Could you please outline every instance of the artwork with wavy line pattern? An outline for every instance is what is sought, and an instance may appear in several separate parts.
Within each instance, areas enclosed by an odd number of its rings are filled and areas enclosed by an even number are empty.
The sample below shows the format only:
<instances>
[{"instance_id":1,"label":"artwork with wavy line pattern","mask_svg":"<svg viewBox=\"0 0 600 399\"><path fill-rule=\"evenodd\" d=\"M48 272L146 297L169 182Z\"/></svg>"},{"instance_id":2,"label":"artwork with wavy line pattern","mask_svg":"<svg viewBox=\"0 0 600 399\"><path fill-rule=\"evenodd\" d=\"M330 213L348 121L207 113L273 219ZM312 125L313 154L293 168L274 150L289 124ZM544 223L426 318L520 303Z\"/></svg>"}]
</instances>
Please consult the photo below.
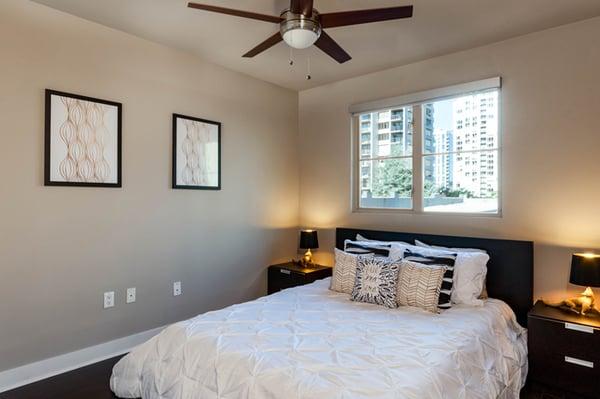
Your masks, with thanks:
<instances>
[{"instance_id":1,"label":"artwork with wavy line pattern","mask_svg":"<svg viewBox=\"0 0 600 399\"><path fill-rule=\"evenodd\" d=\"M46 146L45 185L102 186L121 187L121 104L109 101L65 93L46 90Z\"/></svg>"},{"instance_id":2,"label":"artwork with wavy line pattern","mask_svg":"<svg viewBox=\"0 0 600 399\"><path fill-rule=\"evenodd\" d=\"M221 123L182 115L173 114L173 188L194 189L206 189L219 190L221 186L220 155L220 145Z\"/></svg>"}]
</instances>

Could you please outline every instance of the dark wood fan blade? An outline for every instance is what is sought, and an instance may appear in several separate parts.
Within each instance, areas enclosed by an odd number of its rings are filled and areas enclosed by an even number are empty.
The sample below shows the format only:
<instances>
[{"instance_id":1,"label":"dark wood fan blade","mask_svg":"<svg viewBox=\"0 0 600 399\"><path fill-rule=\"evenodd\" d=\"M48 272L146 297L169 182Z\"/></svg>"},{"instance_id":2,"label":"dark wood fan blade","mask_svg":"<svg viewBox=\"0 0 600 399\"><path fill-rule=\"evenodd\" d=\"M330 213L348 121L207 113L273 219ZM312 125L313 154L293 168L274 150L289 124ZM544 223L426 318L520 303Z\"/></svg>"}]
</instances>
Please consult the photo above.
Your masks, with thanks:
<instances>
[{"instance_id":1,"label":"dark wood fan blade","mask_svg":"<svg viewBox=\"0 0 600 399\"><path fill-rule=\"evenodd\" d=\"M246 18L265 21L267 22L280 23L281 19L280 17L262 14L232 9L202 4L190 2L187 7L191 8L214 12Z\"/></svg>"},{"instance_id":2,"label":"dark wood fan blade","mask_svg":"<svg viewBox=\"0 0 600 399\"><path fill-rule=\"evenodd\" d=\"M315 47L316 46L331 57L336 60L340 64L350 60L351 56L340 46L326 33L323 30L319 38L315 43Z\"/></svg>"},{"instance_id":3,"label":"dark wood fan blade","mask_svg":"<svg viewBox=\"0 0 600 399\"><path fill-rule=\"evenodd\" d=\"M290 11L293 13L297 14L301 14L309 18L312 14L313 6L313 0L291 0L290 7Z\"/></svg>"},{"instance_id":4,"label":"dark wood fan blade","mask_svg":"<svg viewBox=\"0 0 600 399\"><path fill-rule=\"evenodd\" d=\"M323 28L337 27L375 22L413 17L413 5L410 6L405 6L375 9L340 12L321 14L320 17L321 24Z\"/></svg>"},{"instance_id":5,"label":"dark wood fan blade","mask_svg":"<svg viewBox=\"0 0 600 399\"><path fill-rule=\"evenodd\" d=\"M243 55L243 57L249 58L253 57L262 52L282 41L282 35L278 32L267 39Z\"/></svg>"}]
</instances>

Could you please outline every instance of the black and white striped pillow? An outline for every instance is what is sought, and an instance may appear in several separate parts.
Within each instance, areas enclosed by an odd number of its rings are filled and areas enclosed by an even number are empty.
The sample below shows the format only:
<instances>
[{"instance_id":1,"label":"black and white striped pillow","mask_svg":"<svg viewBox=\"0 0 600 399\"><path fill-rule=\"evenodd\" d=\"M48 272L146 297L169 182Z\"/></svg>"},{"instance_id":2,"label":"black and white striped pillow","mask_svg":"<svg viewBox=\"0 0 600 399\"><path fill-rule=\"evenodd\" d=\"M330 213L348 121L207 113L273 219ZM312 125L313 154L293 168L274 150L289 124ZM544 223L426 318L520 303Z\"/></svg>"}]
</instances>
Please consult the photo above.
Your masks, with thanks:
<instances>
[{"instance_id":1,"label":"black and white striped pillow","mask_svg":"<svg viewBox=\"0 0 600 399\"><path fill-rule=\"evenodd\" d=\"M344 243L344 251L351 254L359 255L363 255L372 254L377 257L388 257L390 253L391 244L383 244L379 242L356 241L346 240Z\"/></svg>"},{"instance_id":2,"label":"black and white striped pillow","mask_svg":"<svg viewBox=\"0 0 600 399\"><path fill-rule=\"evenodd\" d=\"M404 258L405 260L419 263L431 266L437 266L442 267L445 269L438 302L438 309L443 310L450 309L452 305L451 301L451 297L453 286L454 267L457 255L458 254L452 254L426 255L408 250L404 251Z\"/></svg>"}]
</instances>

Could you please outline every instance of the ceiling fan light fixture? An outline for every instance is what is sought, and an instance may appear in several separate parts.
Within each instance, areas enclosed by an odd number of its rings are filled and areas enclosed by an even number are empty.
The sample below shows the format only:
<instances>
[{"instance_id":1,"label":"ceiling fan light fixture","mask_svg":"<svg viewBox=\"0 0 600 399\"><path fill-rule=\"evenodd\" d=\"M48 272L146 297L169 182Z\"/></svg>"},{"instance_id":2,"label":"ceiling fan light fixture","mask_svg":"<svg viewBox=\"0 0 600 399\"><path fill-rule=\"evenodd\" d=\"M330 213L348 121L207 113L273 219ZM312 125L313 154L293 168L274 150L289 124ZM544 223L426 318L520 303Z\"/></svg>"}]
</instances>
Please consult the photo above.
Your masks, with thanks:
<instances>
[{"instance_id":1,"label":"ceiling fan light fixture","mask_svg":"<svg viewBox=\"0 0 600 399\"><path fill-rule=\"evenodd\" d=\"M319 36L314 32L310 30L300 29L292 29L284 33L283 36L284 41L291 47L298 49L304 49L309 47L315 43Z\"/></svg>"},{"instance_id":2,"label":"ceiling fan light fixture","mask_svg":"<svg viewBox=\"0 0 600 399\"><path fill-rule=\"evenodd\" d=\"M297 49L304 49L309 47L315 43L319 38L321 34L321 27L318 18L318 13L314 9L311 17L305 17L304 15L291 13L288 9L281 14L281 17L285 19L280 23L280 32L283 39L290 47Z\"/></svg>"},{"instance_id":3,"label":"ceiling fan light fixture","mask_svg":"<svg viewBox=\"0 0 600 399\"><path fill-rule=\"evenodd\" d=\"M301 49L309 47L313 44L340 64L353 59L341 46L321 29L409 18L413 16L413 5L372 9L336 12L320 14L313 7L313 0L290 0L290 7L282 12L279 17L247 11L192 2L188 3L188 7L201 10L279 24L281 29L244 54L244 58L251 58L265 51L283 41L292 48Z\"/></svg>"}]
</instances>

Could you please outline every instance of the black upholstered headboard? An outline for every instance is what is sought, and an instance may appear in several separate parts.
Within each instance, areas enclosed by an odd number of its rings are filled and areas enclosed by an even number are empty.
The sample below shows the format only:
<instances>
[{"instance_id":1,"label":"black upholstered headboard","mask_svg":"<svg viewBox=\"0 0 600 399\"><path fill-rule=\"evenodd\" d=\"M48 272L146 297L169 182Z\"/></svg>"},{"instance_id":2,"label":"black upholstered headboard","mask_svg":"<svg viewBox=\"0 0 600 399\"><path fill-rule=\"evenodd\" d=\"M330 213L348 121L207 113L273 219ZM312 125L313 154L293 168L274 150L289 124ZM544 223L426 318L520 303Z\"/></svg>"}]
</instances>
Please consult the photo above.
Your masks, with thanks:
<instances>
[{"instance_id":1,"label":"black upholstered headboard","mask_svg":"<svg viewBox=\"0 0 600 399\"><path fill-rule=\"evenodd\" d=\"M526 327L527 321L527 314L533 304L533 242L496 239L476 238L397 232L344 228L336 228L336 247L342 250L344 246L344 240L349 239L354 240L359 233L366 238L384 241L403 241L413 244L415 239L422 241L428 244L450 247L456 247L477 248L486 250L491 257L488 263L487 284L487 290L490 297L500 299L507 303L514 311L520 324Z\"/></svg>"}]
</instances>

